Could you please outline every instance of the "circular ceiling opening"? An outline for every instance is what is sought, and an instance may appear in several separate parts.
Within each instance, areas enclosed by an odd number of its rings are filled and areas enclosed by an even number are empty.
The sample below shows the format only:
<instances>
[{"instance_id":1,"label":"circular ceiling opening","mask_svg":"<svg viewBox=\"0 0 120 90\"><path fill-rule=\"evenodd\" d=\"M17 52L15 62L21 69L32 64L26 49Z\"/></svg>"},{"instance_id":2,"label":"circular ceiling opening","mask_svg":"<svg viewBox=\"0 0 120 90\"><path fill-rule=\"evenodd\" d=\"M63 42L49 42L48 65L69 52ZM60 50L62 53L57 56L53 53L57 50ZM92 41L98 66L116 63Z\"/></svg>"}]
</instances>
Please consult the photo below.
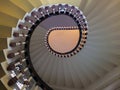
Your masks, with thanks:
<instances>
[{"instance_id":1,"label":"circular ceiling opening","mask_svg":"<svg viewBox=\"0 0 120 90\"><path fill-rule=\"evenodd\" d=\"M54 51L58 53L59 53L63 54L68 53L75 49L79 42L80 37L80 33L79 29L73 28L69 28L62 27L58 28L53 29L55 30L50 31L48 37L46 38L48 38L47 42L48 42L50 48Z\"/></svg>"}]
</instances>

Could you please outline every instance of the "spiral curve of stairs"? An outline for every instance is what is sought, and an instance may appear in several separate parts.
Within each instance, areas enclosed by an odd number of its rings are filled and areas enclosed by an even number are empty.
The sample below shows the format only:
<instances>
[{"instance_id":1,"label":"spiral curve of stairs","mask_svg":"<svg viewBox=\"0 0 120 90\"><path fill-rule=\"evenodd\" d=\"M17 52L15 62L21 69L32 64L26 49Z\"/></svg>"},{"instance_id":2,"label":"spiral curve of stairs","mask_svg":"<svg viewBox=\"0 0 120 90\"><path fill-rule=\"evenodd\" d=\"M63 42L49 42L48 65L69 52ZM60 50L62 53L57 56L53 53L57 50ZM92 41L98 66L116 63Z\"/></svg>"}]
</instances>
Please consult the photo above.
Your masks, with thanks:
<instances>
[{"instance_id":1,"label":"spiral curve of stairs","mask_svg":"<svg viewBox=\"0 0 120 90\"><path fill-rule=\"evenodd\" d=\"M0 0L0 90L120 90L120 29L120 0ZM31 27L34 22L35 18L31 14L31 12L43 6L50 5L54 4L67 4L75 6L79 8L83 13L86 17L88 24L88 31L87 40L84 46L80 52L73 56L69 58L61 58L51 54L48 50L44 44L44 36L46 32L46 28L44 28L45 23L44 22L36 28L31 38L30 46L30 50L31 62L40 79L39 84L36 80L33 73L29 69L29 65L26 65L26 61L29 62L28 58L25 57L24 53L28 53L24 49L26 42L26 38L29 37L28 30L25 30L20 29L19 24L23 24L29 27ZM24 18L28 16L32 17L33 23ZM22 71L18 70L21 69L22 66ZM24 29L26 28L21 27Z\"/></svg>"}]
</instances>

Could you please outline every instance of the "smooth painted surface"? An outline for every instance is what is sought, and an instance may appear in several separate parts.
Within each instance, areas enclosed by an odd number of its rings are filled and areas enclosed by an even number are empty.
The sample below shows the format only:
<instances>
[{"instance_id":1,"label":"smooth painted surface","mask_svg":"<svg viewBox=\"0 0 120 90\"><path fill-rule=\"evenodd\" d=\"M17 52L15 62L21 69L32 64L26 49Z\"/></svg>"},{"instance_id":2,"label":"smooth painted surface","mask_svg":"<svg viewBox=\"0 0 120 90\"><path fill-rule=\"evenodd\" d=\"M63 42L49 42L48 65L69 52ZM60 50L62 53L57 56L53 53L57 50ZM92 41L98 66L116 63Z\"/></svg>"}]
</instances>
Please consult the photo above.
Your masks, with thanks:
<instances>
[{"instance_id":1,"label":"smooth painted surface","mask_svg":"<svg viewBox=\"0 0 120 90\"><path fill-rule=\"evenodd\" d=\"M55 51L61 53L66 53L71 51L77 46L79 39L80 35L79 30L55 30L51 32L50 33L48 37L48 42L51 48Z\"/></svg>"}]
</instances>

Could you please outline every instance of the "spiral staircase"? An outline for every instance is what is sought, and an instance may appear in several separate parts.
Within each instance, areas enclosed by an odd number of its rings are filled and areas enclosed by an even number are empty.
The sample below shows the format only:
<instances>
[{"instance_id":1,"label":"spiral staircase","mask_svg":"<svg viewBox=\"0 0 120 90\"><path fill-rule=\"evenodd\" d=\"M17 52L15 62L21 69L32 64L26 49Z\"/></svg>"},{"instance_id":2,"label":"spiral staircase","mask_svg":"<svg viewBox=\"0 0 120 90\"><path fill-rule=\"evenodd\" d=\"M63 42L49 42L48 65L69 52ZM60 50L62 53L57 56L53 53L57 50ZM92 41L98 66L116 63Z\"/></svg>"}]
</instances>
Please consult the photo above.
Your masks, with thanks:
<instances>
[{"instance_id":1,"label":"spiral staircase","mask_svg":"<svg viewBox=\"0 0 120 90\"><path fill-rule=\"evenodd\" d=\"M0 90L120 90L120 29L120 0L0 0ZM84 46L77 54L70 57L59 57L59 55L55 55L48 50L44 44L44 36L49 26L50 22L48 23L44 22L39 25L33 32L32 36L30 36L31 31L28 29L38 22L39 15L33 12L38 10L41 7L52 5L56 4L67 4L72 5L76 7L81 10L86 17L88 24L88 31L87 40ZM31 38L31 41L27 40L27 38ZM48 24L47 29L44 25ZM52 17L51 23L53 19Z\"/></svg>"}]
</instances>

